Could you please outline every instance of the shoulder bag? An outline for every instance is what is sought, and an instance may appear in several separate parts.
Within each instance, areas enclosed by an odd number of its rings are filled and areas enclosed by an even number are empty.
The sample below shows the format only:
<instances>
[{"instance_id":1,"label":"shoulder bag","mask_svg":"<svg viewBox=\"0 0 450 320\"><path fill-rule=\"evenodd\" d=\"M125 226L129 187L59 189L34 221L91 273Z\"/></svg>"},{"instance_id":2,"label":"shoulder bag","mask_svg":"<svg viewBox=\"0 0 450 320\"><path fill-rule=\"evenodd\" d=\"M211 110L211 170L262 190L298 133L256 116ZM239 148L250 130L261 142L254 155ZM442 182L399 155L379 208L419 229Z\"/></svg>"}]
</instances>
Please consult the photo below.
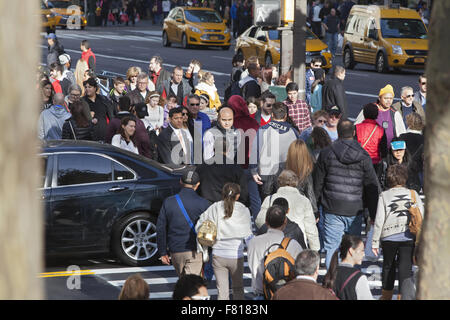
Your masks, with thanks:
<instances>
[{"instance_id":1,"label":"shoulder bag","mask_svg":"<svg viewBox=\"0 0 450 320\"><path fill-rule=\"evenodd\" d=\"M409 224L408 224L410 232L415 236L416 236L416 243L421 231L422 224L423 219L420 211L417 205L415 194L415 190L411 190L410 189L412 202L410 208L408 209L410 214Z\"/></svg>"},{"instance_id":2,"label":"shoulder bag","mask_svg":"<svg viewBox=\"0 0 450 320\"><path fill-rule=\"evenodd\" d=\"M191 220L187 213L187 212L183 204L179 195L180 194L176 194L175 197L177 201L178 205L182 212L186 220L190 226L195 235L196 234L198 233L196 231L194 225Z\"/></svg>"}]
</instances>

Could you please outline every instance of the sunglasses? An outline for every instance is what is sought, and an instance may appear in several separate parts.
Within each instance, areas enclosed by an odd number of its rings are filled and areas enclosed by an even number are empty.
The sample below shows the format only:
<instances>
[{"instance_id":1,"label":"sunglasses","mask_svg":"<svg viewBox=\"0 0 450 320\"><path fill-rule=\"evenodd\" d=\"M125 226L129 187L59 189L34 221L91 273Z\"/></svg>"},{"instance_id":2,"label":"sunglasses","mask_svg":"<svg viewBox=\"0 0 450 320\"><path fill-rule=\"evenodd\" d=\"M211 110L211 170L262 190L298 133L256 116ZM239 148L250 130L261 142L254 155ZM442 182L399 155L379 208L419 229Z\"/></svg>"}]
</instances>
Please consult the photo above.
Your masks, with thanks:
<instances>
[{"instance_id":1,"label":"sunglasses","mask_svg":"<svg viewBox=\"0 0 450 320\"><path fill-rule=\"evenodd\" d=\"M200 106L200 103L195 104L191 103L190 102L190 106Z\"/></svg>"},{"instance_id":2,"label":"sunglasses","mask_svg":"<svg viewBox=\"0 0 450 320\"><path fill-rule=\"evenodd\" d=\"M189 114L187 113L182 113L183 116L187 116Z\"/></svg>"},{"instance_id":3,"label":"sunglasses","mask_svg":"<svg viewBox=\"0 0 450 320\"><path fill-rule=\"evenodd\" d=\"M415 97L414 96L413 94L412 94L404 96L407 98Z\"/></svg>"},{"instance_id":4,"label":"sunglasses","mask_svg":"<svg viewBox=\"0 0 450 320\"><path fill-rule=\"evenodd\" d=\"M421 85L426 85L428 83L426 82L421 82Z\"/></svg>"},{"instance_id":5,"label":"sunglasses","mask_svg":"<svg viewBox=\"0 0 450 320\"><path fill-rule=\"evenodd\" d=\"M318 123L326 123L326 120L317 120Z\"/></svg>"}]
</instances>

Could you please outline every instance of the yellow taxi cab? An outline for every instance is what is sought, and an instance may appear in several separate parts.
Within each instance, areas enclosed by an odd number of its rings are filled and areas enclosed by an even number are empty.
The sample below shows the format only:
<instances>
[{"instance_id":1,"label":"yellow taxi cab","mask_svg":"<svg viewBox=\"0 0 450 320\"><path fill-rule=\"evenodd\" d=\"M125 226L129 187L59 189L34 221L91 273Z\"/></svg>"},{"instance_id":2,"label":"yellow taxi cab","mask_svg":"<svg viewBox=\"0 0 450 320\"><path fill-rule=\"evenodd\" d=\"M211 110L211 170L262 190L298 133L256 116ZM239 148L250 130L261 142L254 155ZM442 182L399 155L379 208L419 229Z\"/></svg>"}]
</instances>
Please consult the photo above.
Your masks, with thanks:
<instances>
[{"instance_id":1,"label":"yellow taxi cab","mask_svg":"<svg viewBox=\"0 0 450 320\"><path fill-rule=\"evenodd\" d=\"M87 19L82 11L80 6L73 4L71 0L49 0L47 3L51 10L56 16L60 17L59 21L56 25L63 28L78 29L84 29L87 24Z\"/></svg>"},{"instance_id":2,"label":"yellow taxi cab","mask_svg":"<svg viewBox=\"0 0 450 320\"><path fill-rule=\"evenodd\" d=\"M271 64L278 64L280 60L280 42L281 32L276 29L267 28L256 26L252 26L237 38L235 52L242 55L246 59L251 56L258 56L260 62L265 64L267 66ZM311 59L315 57L320 57L322 61L322 68L329 70L332 66L332 56L327 45L320 40L312 31L307 28L306 41L306 66L309 67Z\"/></svg>"},{"instance_id":3,"label":"yellow taxi cab","mask_svg":"<svg viewBox=\"0 0 450 320\"><path fill-rule=\"evenodd\" d=\"M42 26L48 34L49 33L54 33L61 17L59 17L54 13L52 12L50 7L48 6L48 2L41 0L40 12L41 14L42 22Z\"/></svg>"},{"instance_id":4,"label":"yellow taxi cab","mask_svg":"<svg viewBox=\"0 0 450 320\"><path fill-rule=\"evenodd\" d=\"M224 50L228 50L231 44L230 43L231 38L230 33L226 25L226 20L222 19L218 13L214 10L209 8L187 7L174 7L169 13L164 22L162 38L163 40L163 45L167 47L176 42L181 43L183 48L188 48L191 46L215 46L220 47Z\"/></svg>"},{"instance_id":5,"label":"yellow taxi cab","mask_svg":"<svg viewBox=\"0 0 450 320\"><path fill-rule=\"evenodd\" d=\"M398 71L400 68L417 69L423 69L427 60L428 48L427 29L420 16L415 10L400 7L368 5L370 6L354 5L350 11L345 30L343 44L343 59L344 67L348 69L353 69L357 63L361 63L374 65L378 72L388 72L391 67Z\"/></svg>"}]
</instances>

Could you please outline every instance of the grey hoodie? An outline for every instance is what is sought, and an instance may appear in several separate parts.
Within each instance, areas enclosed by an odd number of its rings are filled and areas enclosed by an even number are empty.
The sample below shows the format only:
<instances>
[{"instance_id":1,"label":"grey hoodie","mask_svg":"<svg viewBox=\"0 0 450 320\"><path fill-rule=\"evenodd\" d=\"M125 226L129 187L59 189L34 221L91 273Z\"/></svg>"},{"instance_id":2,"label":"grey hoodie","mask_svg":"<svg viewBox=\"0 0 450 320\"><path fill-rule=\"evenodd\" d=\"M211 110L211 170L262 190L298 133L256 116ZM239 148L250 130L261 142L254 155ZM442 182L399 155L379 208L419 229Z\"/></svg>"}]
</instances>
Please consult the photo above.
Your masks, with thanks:
<instances>
[{"instance_id":1,"label":"grey hoodie","mask_svg":"<svg viewBox=\"0 0 450 320\"><path fill-rule=\"evenodd\" d=\"M62 135L62 128L64 123L67 119L71 118L71 114L67 110L65 106L56 105L52 105L51 107L42 111L39 118L38 127L38 138L42 140L54 140L61 139Z\"/></svg>"}]
</instances>

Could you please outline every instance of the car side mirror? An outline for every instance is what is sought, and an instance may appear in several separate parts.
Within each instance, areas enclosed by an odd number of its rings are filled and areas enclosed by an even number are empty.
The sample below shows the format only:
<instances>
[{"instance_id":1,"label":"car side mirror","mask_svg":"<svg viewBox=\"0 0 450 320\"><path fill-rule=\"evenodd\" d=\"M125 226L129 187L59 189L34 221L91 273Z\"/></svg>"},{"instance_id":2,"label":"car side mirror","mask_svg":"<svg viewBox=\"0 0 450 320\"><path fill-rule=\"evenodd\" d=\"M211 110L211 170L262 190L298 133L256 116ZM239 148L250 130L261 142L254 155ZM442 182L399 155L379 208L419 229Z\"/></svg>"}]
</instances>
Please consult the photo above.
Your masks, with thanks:
<instances>
[{"instance_id":1,"label":"car side mirror","mask_svg":"<svg viewBox=\"0 0 450 320\"><path fill-rule=\"evenodd\" d=\"M376 29L370 29L369 32L369 38L376 40L378 40L378 30Z\"/></svg>"},{"instance_id":2,"label":"car side mirror","mask_svg":"<svg viewBox=\"0 0 450 320\"><path fill-rule=\"evenodd\" d=\"M257 39L258 41L267 42L267 38L264 36L261 36L257 37Z\"/></svg>"}]
</instances>

